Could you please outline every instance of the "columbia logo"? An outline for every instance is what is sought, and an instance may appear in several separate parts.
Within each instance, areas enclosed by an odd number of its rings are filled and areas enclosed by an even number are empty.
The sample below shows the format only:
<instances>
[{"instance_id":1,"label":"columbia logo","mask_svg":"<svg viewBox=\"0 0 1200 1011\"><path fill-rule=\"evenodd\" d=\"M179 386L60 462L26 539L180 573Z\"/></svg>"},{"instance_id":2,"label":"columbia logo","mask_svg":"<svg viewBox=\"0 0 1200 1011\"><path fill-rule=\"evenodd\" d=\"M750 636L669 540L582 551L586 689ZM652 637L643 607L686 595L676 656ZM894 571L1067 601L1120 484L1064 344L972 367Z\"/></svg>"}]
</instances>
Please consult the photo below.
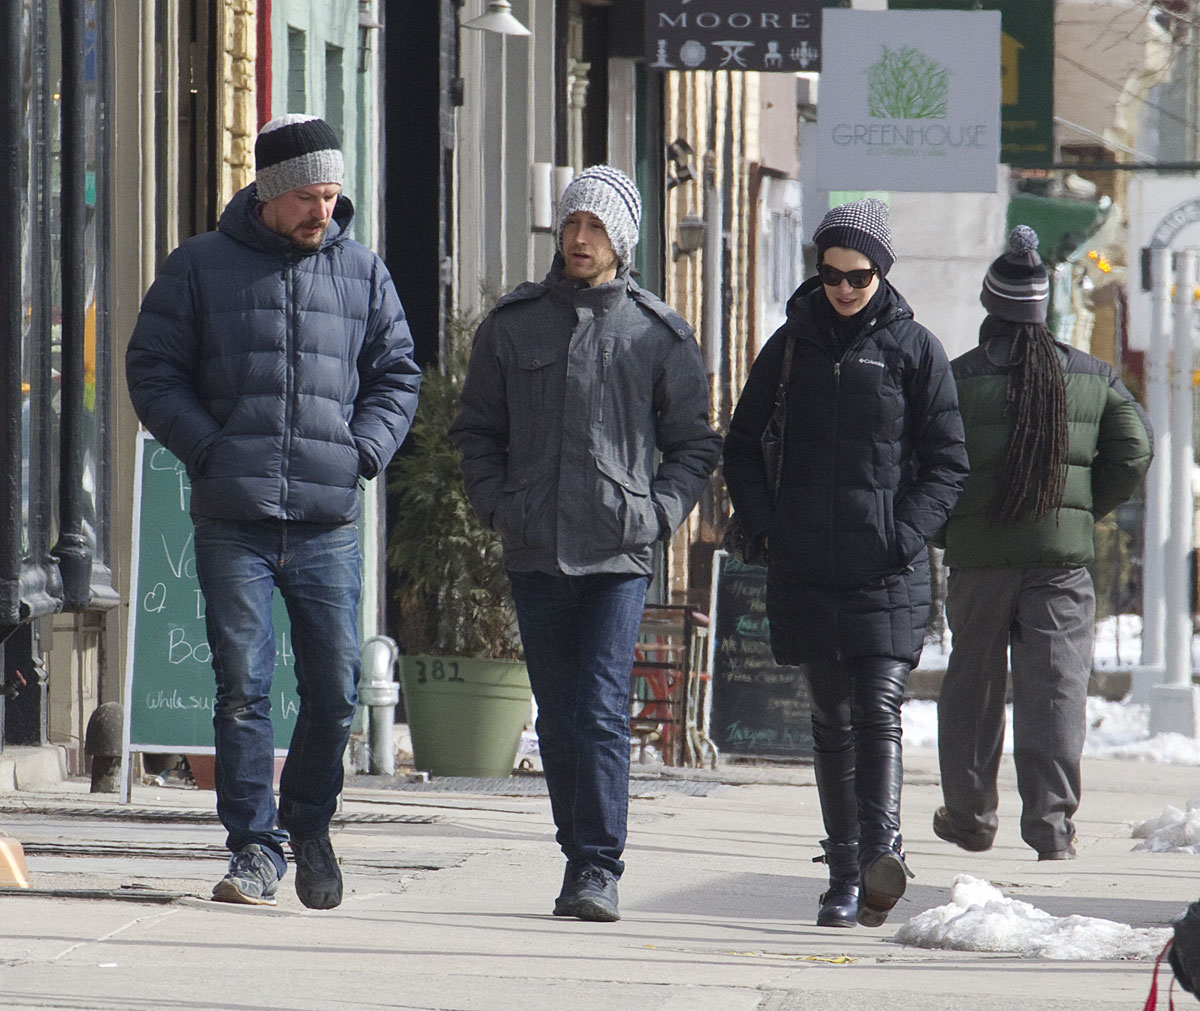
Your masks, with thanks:
<instances>
[{"instance_id":1,"label":"columbia logo","mask_svg":"<svg viewBox=\"0 0 1200 1011\"><path fill-rule=\"evenodd\" d=\"M860 364L871 365L883 368L887 367L883 361L875 360L863 357L857 360Z\"/></svg>"}]
</instances>

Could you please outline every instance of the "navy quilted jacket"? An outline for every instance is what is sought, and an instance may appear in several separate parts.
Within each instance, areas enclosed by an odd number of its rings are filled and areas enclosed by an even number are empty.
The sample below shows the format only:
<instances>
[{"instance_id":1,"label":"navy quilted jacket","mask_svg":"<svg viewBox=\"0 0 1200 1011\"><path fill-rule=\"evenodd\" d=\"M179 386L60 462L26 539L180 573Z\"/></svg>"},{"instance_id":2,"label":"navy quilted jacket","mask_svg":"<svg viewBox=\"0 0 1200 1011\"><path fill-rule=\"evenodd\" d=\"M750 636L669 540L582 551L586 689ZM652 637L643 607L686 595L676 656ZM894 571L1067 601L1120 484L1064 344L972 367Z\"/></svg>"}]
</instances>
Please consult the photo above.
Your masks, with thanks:
<instances>
[{"instance_id":1,"label":"navy quilted jacket","mask_svg":"<svg viewBox=\"0 0 1200 1011\"><path fill-rule=\"evenodd\" d=\"M186 465L191 482L191 515L219 519L273 519L334 524L354 521L358 514L357 481L382 471L405 437L416 407L421 374L412 359L413 343L397 293L382 259L347 236L354 208L340 197L321 249L305 252L261 222L253 184L237 193L223 212L217 230L188 239L168 257L144 300L126 355L127 380L135 412L151 433Z\"/></svg>"},{"instance_id":2,"label":"navy quilted jacket","mask_svg":"<svg viewBox=\"0 0 1200 1011\"><path fill-rule=\"evenodd\" d=\"M770 339L754 363L732 419L724 450L724 472L731 499L751 535L769 535L768 610L773 651L778 662L796 664L827 657L884 656L915 662L920 653L931 598L925 546L952 510L969 470L952 371L938 339L914 321L906 301L886 282L876 312L854 339L835 353L832 335L823 332L813 301L825 297L817 278L804 283L788 303L788 320ZM773 503L767 488L759 439L774 406L784 342L790 332L797 338L787 398L784 451L778 503Z\"/></svg>"}]
</instances>

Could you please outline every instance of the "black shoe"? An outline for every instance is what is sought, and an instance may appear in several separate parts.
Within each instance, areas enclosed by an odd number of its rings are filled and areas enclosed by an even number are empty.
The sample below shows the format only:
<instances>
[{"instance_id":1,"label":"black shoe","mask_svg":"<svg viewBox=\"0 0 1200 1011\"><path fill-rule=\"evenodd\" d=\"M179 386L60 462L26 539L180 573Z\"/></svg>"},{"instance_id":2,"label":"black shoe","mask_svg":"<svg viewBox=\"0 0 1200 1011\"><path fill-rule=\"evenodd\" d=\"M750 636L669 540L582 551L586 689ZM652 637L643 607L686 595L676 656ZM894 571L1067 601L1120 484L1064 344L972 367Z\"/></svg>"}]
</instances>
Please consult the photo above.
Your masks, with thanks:
<instances>
[{"instance_id":1,"label":"black shoe","mask_svg":"<svg viewBox=\"0 0 1200 1011\"><path fill-rule=\"evenodd\" d=\"M572 916L571 907L575 901L576 875L576 869L569 862L564 871L562 886L560 892L555 901L552 915L559 916Z\"/></svg>"},{"instance_id":2,"label":"black shoe","mask_svg":"<svg viewBox=\"0 0 1200 1011\"><path fill-rule=\"evenodd\" d=\"M1046 861L1071 860L1076 858L1077 853L1073 844L1068 844L1067 848L1055 850L1039 852L1037 858L1039 862Z\"/></svg>"},{"instance_id":3,"label":"black shoe","mask_svg":"<svg viewBox=\"0 0 1200 1011\"><path fill-rule=\"evenodd\" d=\"M980 832L965 832L955 826L946 807L942 806L935 811L933 818L933 832L940 838L970 852L984 852L992 847L994 840L994 833Z\"/></svg>"},{"instance_id":4,"label":"black shoe","mask_svg":"<svg viewBox=\"0 0 1200 1011\"><path fill-rule=\"evenodd\" d=\"M601 922L612 922L620 919L618 908L617 880L612 874L593 865L582 865L574 875L574 881L569 893L564 892L555 903L555 915L572 916L582 920Z\"/></svg>"},{"instance_id":5,"label":"black shoe","mask_svg":"<svg viewBox=\"0 0 1200 1011\"><path fill-rule=\"evenodd\" d=\"M213 888L212 897L214 901L261 905L277 905L276 896L280 875L274 863L265 850L257 844L250 844L231 856L228 873Z\"/></svg>"},{"instance_id":6,"label":"black shoe","mask_svg":"<svg viewBox=\"0 0 1200 1011\"><path fill-rule=\"evenodd\" d=\"M295 862L295 884L297 895L306 907L316 909L331 909L341 904L343 893L343 883L341 873L328 834L324 834L301 839L292 838L291 845Z\"/></svg>"},{"instance_id":7,"label":"black shoe","mask_svg":"<svg viewBox=\"0 0 1200 1011\"><path fill-rule=\"evenodd\" d=\"M904 894L906 887L906 878L914 876L904 861L902 854L892 849L886 849L865 864L862 873L856 919L859 924L869 927L879 927L885 922L890 911Z\"/></svg>"}]
</instances>

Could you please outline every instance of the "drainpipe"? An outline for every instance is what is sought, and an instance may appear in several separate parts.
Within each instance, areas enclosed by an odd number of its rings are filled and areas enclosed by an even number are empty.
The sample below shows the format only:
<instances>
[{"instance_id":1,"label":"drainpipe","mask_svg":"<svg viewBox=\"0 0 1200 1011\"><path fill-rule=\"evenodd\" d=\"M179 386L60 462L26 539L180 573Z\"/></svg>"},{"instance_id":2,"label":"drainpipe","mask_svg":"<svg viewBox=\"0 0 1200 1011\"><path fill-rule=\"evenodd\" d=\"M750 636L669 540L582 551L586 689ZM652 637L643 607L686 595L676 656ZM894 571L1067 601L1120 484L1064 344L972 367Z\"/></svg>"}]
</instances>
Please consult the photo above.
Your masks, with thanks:
<instances>
[{"instance_id":1,"label":"drainpipe","mask_svg":"<svg viewBox=\"0 0 1200 1011\"><path fill-rule=\"evenodd\" d=\"M367 708L368 740L368 773L374 775L394 775L395 765L393 730L396 706L399 700L399 684L394 680L393 673L399 656L397 644L390 637L379 635L367 639L361 647L362 675L359 686L360 704Z\"/></svg>"}]
</instances>

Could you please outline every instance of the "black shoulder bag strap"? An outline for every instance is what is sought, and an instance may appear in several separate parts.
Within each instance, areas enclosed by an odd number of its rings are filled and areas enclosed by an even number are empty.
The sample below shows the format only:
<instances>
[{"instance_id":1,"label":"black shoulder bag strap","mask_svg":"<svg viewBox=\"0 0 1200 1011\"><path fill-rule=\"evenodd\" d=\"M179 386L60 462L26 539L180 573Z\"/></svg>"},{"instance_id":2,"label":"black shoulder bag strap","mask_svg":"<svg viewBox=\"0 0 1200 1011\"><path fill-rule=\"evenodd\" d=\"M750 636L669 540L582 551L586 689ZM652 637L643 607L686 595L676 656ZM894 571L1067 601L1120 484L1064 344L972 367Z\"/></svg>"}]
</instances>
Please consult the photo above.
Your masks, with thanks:
<instances>
[{"instance_id":1,"label":"black shoulder bag strap","mask_svg":"<svg viewBox=\"0 0 1200 1011\"><path fill-rule=\"evenodd\" d=\"M777 497L781 480L784 436L786 417L786 394L791 372L796 339L795 332L789 332L785 343L781 364L780 378L777 388L773 412L762 434L761 439L764 463L770 491L773 499Z\"/></svg>"}]
</instances>

